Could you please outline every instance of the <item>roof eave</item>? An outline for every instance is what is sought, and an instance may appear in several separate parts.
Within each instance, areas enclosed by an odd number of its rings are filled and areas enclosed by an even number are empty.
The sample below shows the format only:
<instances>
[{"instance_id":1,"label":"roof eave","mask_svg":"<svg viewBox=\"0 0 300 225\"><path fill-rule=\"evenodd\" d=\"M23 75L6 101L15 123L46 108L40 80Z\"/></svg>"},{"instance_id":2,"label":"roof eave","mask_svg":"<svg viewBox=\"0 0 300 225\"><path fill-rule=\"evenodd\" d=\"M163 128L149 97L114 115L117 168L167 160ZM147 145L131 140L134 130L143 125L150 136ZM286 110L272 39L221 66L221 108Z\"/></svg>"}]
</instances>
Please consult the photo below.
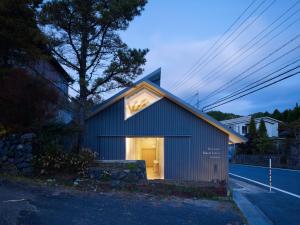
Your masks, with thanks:
<instances>
[{"instance_id":1,"label":"roof eave","mask_svg":"<svg viewBox=\"0 0 300 225\"><path fill-rule=\"evenodd\" d=\"M204 120L218 129L225 133L229 136L229 140L234 143L240 143L245 142L248 140L246 138L233 131L230 130L222 124L211 117L205 114L194 107L186 103L177 97L165 90L161 88L161 87L150 81L142 79L132 87L130 87L126 88L117 94L113 96L106 101L96 110L87 117L87 119L89 119L110 105L121 99L125 96L133 92L137 89L141 88L142 86L146 86L151 89L157 92L164 97L168 98L169 99L184 108L200 118Z\"/></svg>"}]
</instances>

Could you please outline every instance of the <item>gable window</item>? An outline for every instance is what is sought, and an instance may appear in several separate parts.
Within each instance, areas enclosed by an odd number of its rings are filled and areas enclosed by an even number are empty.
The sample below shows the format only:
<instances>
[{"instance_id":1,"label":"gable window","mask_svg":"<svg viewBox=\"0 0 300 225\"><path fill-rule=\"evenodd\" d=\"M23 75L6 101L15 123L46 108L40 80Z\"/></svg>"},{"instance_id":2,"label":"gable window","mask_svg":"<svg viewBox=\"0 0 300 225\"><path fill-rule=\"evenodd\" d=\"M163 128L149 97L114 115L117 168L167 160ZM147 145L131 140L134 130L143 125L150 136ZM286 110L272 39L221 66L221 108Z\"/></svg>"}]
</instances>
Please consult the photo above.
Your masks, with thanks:
<instances>
[{"instance_id":1,"label":"gable window","mask_svg":"<svg viewBox=\"0 0 300 225\"><path fill-rule=\"evenodd\" d=\"M125 98L125 119L126 119L132 116L151 105L152 104L161 99L161 96L159 96L156 94L146 89L141 89L141 90L134 94Z\"/></svg>"}]
</instances>

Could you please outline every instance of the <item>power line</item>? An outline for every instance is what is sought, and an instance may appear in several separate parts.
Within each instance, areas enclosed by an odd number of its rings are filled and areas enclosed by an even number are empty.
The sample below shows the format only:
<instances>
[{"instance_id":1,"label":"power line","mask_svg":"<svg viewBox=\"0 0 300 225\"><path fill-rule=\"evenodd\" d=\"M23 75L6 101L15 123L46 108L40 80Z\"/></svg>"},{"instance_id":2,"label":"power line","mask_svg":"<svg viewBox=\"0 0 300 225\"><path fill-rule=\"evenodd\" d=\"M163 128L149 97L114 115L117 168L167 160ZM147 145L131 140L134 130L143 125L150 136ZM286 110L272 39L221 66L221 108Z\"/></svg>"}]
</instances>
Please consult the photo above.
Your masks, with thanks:
<instances>
[{"instance_id":1,"label":"power line","mask_svg":"<svg viewBox=\"0 0 300 225\"><path fill-rule=\"evenodd\" d=\"M294 76L300 73L300 71L297 72L282 78L278 80L264 86L247 93L244 94L233 99L229 100L225 102L214 106L209 108L205 109L205 111L208 111L212 109L228 103L234 101L243 97L249 95L265 88L275 84L289 78Z\"/></svg>"},{"instance_id":2,"label":"power line","mask_svg":"<svg viewBox=\"0 0 300 225\"><path fill-rule=\"evenodd\" d=\"M263 66L249 74L248 75L247 77L244 74L251 70L255 67L260 64L267 59L296 40L300 37L300 34L299 34L294 37L278 48L272 52L262 59L258 61L254 64L249 67L241 73L237 75L223 85L223 88L222 86L214 91L210 94L203 98L203 99L214 96L215 95L227 89L235 84L249 77L249 75L253 75L256 72L279 60L280 59L294 51L298 48L300 47L300 45L299 45L291 50L275 59ZM237 79L242 76L243 77L238 80Z\"/></svg>"},{"instance_id":3,"label":"power line","mask_svg":"<svg viewBox=\"0 0 300 225\"><path fill-rule=\"evenodd\" d=\"M298 60L293 61L293 62L286 65L263 77L253 82L252 81L255 79L253 79L249 82L252 82L252 83L249 84L238 90L237 90L230 94L220 99L215 102L216 103L223 101L232 97L236 95L237 94L242 93L240 92L245 91L245 89L252 86L252 85L264 80L265 79L282 70L285 69L290 66L300 61L300 58L296 59ZM206 106L210 106L211 104L210 105L206 105ZM295 68L291 70L291 71L295 69ZM297 66L296 68L298 68Z\"/></svg>"},{"instance_id":4,"label":"power line","mask_svg":"<svg viewBox=\"0 0 300 225\"><path fill-rule=\"evenodd\" d=\"M219 55L230 45L243 33L259 19L261 15L267 11L276 1L277 0L273 0L260 14L256 16L256 18L252 21L243 29L228 43L223 47L222 47L220 51L215 54L212 58L208 58L205 64L199 69L194 72L198 72L206 66Z\"/></svg>"},{"instance_id":5,"label":"power line","mask_svg":"<svg viewBox=\"0 0 300 225\"><path fill-rule=\"evenodd\" d=\"M216 40L213 44L196 62L187 72L183 74L183 78L182 80L175 83L175 86L177 86L186 81L192 74L194 70L198 68L201 64L199 66L198 64L212 51L221 40L221 39L225 37L225 36L231 29L231 28L235 26L236 24L244 15L251 7L257 0L253 0L250 4L238 17L222 35ZM247 16L247 19L242 22L225 40L225 41L233 35L245 22L248 18ZM260 5L265 2L264 0ZM222 45L224 42L224 41L220 44ZM187 77L184 78L184 75L185 76ZM219 47L218 45L217 49Z\"/></svg>"},{"instance_id":6,"label":"power line","mask_svg":"<svg viewBox=\"0 0 300 225\"><path fill-rule=\"evenodd\" d=\"M300 20L300 18L298 18L294 21L284 28L278 33L271 38L267 40L249 54L244 57L244 58L240 59L240 57L250 50L261 41L291 18L300 11L300 8L296 11L286 19L270 31L264 35L257 41L250 46L240 54L237 54L242 50L250 43L253 41L263 33L274 24L288 12L297 4L300 3L300 1L299 1L294 4L279 17L274 21L270 25L244 45L244 46L232 55L226 60L214 69L209 72L204 78L204 80L199 81L193 84L192 88L199 84L200 83L202 83L200 87L204 86L206 80L206 83L213 78L217 78L218 73L222 72L221 71L226 72L231 69L235 64L240 63L253 54L260 50L262 46L266 45L293 25ZM234 62L238 55L240 61ZM219 68L224 65L226 69L226 67L228 68L224 71L224 68ZM225 65L227 63L229 60L229 64ZM212 76L208 76L211 75L212 73Z\"/></svg>"},{"instance_id":7,"label":"power line","mask_svg":"<svg viewBox=\"0 0 300 225\"><path fill-rule=\"evenodd\" d=\"M286 74L292 71L300 68L300 65L299 65L295 67L279 74L264 81L261 81L266 78L268 77L264 77L264 78L254 82L252 84L248 85L247 84L248 88L244 87L243 89L245 90L238 91L229 95L226 97L216 101L203 107L203 109L208 108L211 106L215 105L226 100L243 93L253 89L254 88L255 88L269 82Z\"/></svg>"},{"instance_id":8,"label":"power line","mask_svg":"<svg viewBox=\"0 0 300 225\"><path fill-rule=\"evenodd\" d=\"M219 55L221 55L219 54L230 45L243 33L251 26L256 22L258 18L270 8L276 1L277 0L273 0L267 7L263 9L263 11L259 13L254 20L253 20L248 24L231 40L224 46L224 45L229 38L242 27L257 10L262 6L265 1L261 2L257 8L248 16L246 20L245 19L236 30L219 45L213 54L209 55L204 62L201 63L193 72L194 74L197 73L200 71ZM172 89L175 90L180 86L176 86ZM190 73L190 77L194 76L191 74Z\"/></svg>"}]
</instances>

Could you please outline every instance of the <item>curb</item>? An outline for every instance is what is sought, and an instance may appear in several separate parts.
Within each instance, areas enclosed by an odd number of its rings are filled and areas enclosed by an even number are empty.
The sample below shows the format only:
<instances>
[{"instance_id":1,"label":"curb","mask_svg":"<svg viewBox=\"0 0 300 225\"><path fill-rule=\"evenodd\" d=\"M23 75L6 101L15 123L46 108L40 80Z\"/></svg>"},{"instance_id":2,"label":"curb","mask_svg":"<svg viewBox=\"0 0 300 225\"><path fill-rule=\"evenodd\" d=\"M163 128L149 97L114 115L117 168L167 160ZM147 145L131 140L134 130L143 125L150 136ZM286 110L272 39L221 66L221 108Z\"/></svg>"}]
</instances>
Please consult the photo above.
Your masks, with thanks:
<instances>
[{"instance_id":1,"label":"curb","mask_svg":"<svg viewBox=\"0 0 300 225\"><path fill-rule=\"evenodd\" d=\"M238 188L231 188L232 198L235 203L244 216L248 222L249 225L273 225L272 221L256 206L249 201Z\"/></svg>"}]
</instances>

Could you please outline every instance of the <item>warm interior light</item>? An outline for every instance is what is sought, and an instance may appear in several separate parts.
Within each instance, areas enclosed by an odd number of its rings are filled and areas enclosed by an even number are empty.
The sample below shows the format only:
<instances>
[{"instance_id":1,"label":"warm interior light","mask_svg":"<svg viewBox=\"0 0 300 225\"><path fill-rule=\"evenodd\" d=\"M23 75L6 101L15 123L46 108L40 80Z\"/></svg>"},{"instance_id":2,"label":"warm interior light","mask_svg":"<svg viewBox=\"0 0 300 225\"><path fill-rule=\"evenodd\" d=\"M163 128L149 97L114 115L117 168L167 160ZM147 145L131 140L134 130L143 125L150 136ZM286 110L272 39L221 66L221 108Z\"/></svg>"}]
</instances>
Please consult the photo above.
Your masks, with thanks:
<instances>
[{"instance_id":1,"label":"warm interior light","mask_svg":"<svg viewBox=\"0 0 300 225\"><path fill-rule=\"evenodd\" d=\"M126 137L126 160L145 160L147 173L147 179L164 179L164 138L147 137L145 138L138 138Z\"/></svg>"},{"instance_id":2,"label":"warm interior light","mask_svg":"<svg viewBox=\"0 0 300 225\"><path fill-rule=\"evenodd\" d=\"M131 96L125 98L125 119L126 119L142 110L159 100L161 97L150 91L146 89L143 89Z\"/></svg>"}]
</instances>

